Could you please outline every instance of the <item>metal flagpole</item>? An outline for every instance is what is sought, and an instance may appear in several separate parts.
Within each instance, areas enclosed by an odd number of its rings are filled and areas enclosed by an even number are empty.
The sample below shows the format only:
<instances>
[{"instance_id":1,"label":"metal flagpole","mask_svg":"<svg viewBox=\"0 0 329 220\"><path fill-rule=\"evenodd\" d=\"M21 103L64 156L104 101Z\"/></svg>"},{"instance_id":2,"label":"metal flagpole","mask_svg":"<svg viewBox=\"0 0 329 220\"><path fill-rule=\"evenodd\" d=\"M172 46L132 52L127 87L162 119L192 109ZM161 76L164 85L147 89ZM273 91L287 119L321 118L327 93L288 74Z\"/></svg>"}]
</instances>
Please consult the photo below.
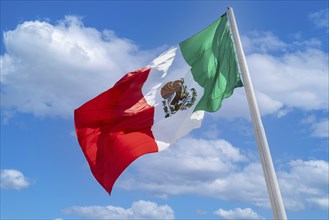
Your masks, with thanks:
<instances>
[{"instance_id":1,"label":"metal flagpole","mask_svg":"<svg viewBox=\"0 0 329 220\"><path fill-rule=\"evenodd\" d=\"M256 137L258 148L260 155L262 167L265 179L274 218L277 219L283 220L287 219L280 191L271 156L265 132L261 119L252 84L246 60L240 39L234 15L233 9L229 7L227 12L229 19L231 27L233 38L235 45L239 64L247 98L251 116L253 123L254 130Z\"/></svg>"}]
</instances>

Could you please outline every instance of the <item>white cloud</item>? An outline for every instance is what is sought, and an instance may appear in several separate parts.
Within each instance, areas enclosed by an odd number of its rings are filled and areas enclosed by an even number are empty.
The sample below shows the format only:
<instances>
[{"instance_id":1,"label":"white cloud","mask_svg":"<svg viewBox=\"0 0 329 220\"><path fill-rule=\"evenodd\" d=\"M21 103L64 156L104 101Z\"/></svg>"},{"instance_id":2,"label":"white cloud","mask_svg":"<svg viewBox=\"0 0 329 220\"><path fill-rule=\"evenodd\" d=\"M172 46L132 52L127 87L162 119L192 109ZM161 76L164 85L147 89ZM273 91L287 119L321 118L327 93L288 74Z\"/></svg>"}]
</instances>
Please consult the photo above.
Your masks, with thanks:
<instances>
[{"instance_id":1,"label":"white cloud","mask_svg":"<svg viewBox=\"0 0 329 220\"><path fill-rule=\"evenodd\" d=\"M300 122L303 124L311 124L315 122L316 120L316 119L315 115L311 115L305 118Z\"/></svg>"},{"instance_id":2,"label":"white cloud","mask_svg":"<svg viewBox=\"0 0 329 220\"><path fill-rule=\"evenodd\" d=\"M23 173L17 170L11 169L3 169L5 170L0 170L0 184L1 188L6 189L12 189L19 190L28 187L30 184L28 180L23 174Z\"/></svg>"},{"instance_id":3,"label":"white cloud","mask_svg":"<svg viewBox=\"0 0 329 220\"><path fill-rule=\"evenodd\" d=\"M318 110L328 111L329 102L328 85L328 54L320 49L321 41L314 39L303 41L295 41L291 43L287 43L283 42L273 34L269 32L256 32L248 36L243 36L244 43L247 53L246 57L248 64L252 81L255 91L258 104L262 115L274 114L281 117L295 108L307 111ZM249 110L246 99L244 89L236 89L232 97L224 101L222 109L217 114L220 116L228 118L241 117L249 118Z\"/></svg>"},{"instance_id":4,"label":"white cloud","mask_svg":"<svg viewBox=\"0 0 329 220\"><path fill-rule=\"evenodd\" d=\"M228 210L218 209L218 210L214 212L214 214L224 219L265 219L259 215L250 208L246 208L242 209L240 208L236 208L232 210Z\"/></svg>"},{"instance_id":5,"label":"white cloud","mask_svg":"<svg viewBox=\"0 0 329 220\"><path fill-rule=\"evenodd\" d=\"M193 194L222 199L227 200L240 200L253 202L256 204L267 204L265 182L261 173L262 171L260 165L249 161L247 157L240 153L239 149L234 147L229 143L223 140L209 140L189 138L182 138L176 145L165 151L156 154L146 155L137 160L133 170L128 169L118 181L117 186L127 190L140 189L150 191L156 195L161 195L165 194L170 195Z\"/></svg>"},{"instance_id":6,"label":"white cloud","mask_svg":"<svg viewBox=\"0 0 329 220\"><path fill-rule=\"evenodd\" d=\"M125 73L139 68L148 64L151 59L155 57L156 51L141 51L136 44L129 40L117 37L111 30L100 31L94 28L85 27L79 18L72 16L68 17L54 25L43 21L27 21L19 25L13 30L4 32L4 43L6 52L1 57L2 66L1 71L1 94L2 106L7 113L4 122L14 114L9 112L24 112L31 113L37 116L55 116L68 117L73 114L73 110L88 100L109 88ZM292 109L297 108L308 111L313 110L328 110L328 54L318 49L322 42L314 38L307 40L296 40L292 42L285 42L270 32L255 32L243 37L250 71L262 115L275 114L280 118ZM215 114L227 118L241 117L250 118L248 107L243 87L236 90L232 98L225 100L222 110Z\"/></svg>"},{"instance_id":7,"label":"white cloud","mask_svg":"<svg viewBox=\"0 0 329 220\"><path fill-rule=\"evenodd\" d=\"M313 13L311 13L309 17L310 17L311 21L315 24L316 27L321 28L326 28L328 32L329 24L329 9L327 8L328 9L323 9Z\"/></svg>"},{"instance_id":8,"label":"white cloud","mask_svg":"<svg viewBox=\"0 0 329 220\"><path fill-rule=\"evenodd\" d=\"M286 54L281 57L276 57L268 55L257 54L253 54L248 57L248 61L251 71L252 77L256 85L255 88L268 96L274 101L271 102L279 102L282 106L286 106L290 108L299 108L305 110L328 110L328 55L319 50L315 49L309 49L309 50ZM275 105L272 111L277 111L277 105ZM262 101L258 103L262 105Z\"/></svg>"},{"instance_id":9,"label":"white cloud","mask_svg":"<svg viewBox=\"0 0 329 220\"><path fill-rule=\"evenodd\" d=\"M312 136L317 137L328 138L329 136L329 120L327 119L323 119L318 122L314 123L312 126Z\"/></svg>"},{"instance_id":10,"label":"white cloud","mask_svg":"<svg viewBox=\"0 0 329 220\"><path fill-rule=\"evenodd\" d=\"M200 216L207 215L207 211L200 209L196 209L195 213Z\"/></svg>"},{"instance_id":11,"label":"white cloud","mask_svg":"<svg viewBox=\"0 0 329 220\"><path fill-rule=\"evenodd\" d=\"M239 149L234 147L224 140L211 140L195 139L190 138L184 138L168 150L155 154L146 155L137 160L134 165L128 168L116 183L116 187L122 188L126 190L141 190L148 191L155 195L161 195L166 198L169 195L175 195L192 194L224 200L241 201L261 207L266 208L270 208L269 201L262 169L260 163L253 161L255 156L240 153ZM290 162L283 170L277 172L279 183L286 207L290 210L296 210L313 208L320 209L326 207L328 195L328 163L322 160L312 161L295 160Z\"/></svg>"},{"instance_id":12,"label":"white cloud","mask_svg":"<svg viewBox=\"0 0 329 220\"><path fill-rule=\"evenodd\" d=\"M329 178L329 167L328 162L320 160L314 160L306 161L300 160L296 160L289 163L290 171L280 172L278 174L280 182L281 189L284 197L284 201L285 205L288 209L295 210L299 210L307 208L312 208L329 209L329 196L328 192Z\"/></svg>"},{"instance_id":13,"label":"white cloud","mask_svg":"<svg viewBox=\"0 0 329 220\"><path fill-rule=\"evenodd\" d=\"M304 50L308 48L318 48L321 46L322 42L316 38L312 38L304 41L301 34L295 34L293 41L288 43L283 41L277 36L273 33L269 31L265 32L266 31L253 31L244 36L241 36L242 44L243 42L244 52L248 55L255 53L266 54L274 54L278 55L288 53L293 53L300 50Z\"/></svg>"},{"instance_id":14,"label":"white cloud","mask_svg":"<svg viewBox=\"0 0 329 220\"><path fill-rule=\"evenodd\" d=\"M223 104L220 110L212 115L213 116L217 116L231 119L240 117L250 119L249 107L248 106L247 99L245 93L244 88L239 88L235 89L233 94L230 98L223 100ZM263 111L262 114L264 114Z\"/></svg>"},{"instance_id":15,"label":"white cloud","mask_svg":"<svg viewBox=\"0 0 329 220\"><path fill-rule=\"evenodd\" d=\"M55 25L42 21L27 21L17 26L14 30L4 32L4 42L6 53L1 56L1 83L2 89L1 94L2 106L13 111L32 113L36 116L58 116L67 117L72 115L74 109L96 95L112 86L124 74L130 71L135 70L147 64L154 56L152 51L142 51L130 40L119 38L109 30L99 31L93 28L85 27L79 17L69 16Z\"/></svg>"},{"instance_id":16,"label":"white cloud","mask_svg":"<svg viewBox=\"0 0 329 220\"><path fill-rule=\"evenodd\" d=\"M281 40L271 32L253 31L247 36L242 36L241 39L243 43L244 48L244 52L247 54L251 52L257 52L266 53L274 51L285 51L287 48L287 44Z\"/></svg>"},{"instance_id":17,"label":"white cloud","mask_svg":"<svg viewBox=\"0 0 329 220\"><path fill-rule=\"evenodd\" d=\"M83 206L85 207L78 206L70 207L62 211L66 214L74 215L85 218L100 219L174 219L174 211L167 205L159 205L153 202L141 200L133 203L131 208L126 209L121 207L113 206Z\"/></svg>"},{"instance_id":18,"label":"white cloud","mask_svg":"<svg viewBox=\"0 0 329 220\"><path fill-rule=\"evenodd\" d=\"M311 136L315 137L324 138L328 138L329 136L329 121L327 118L323 118L319 120L313 115L311 115L301 121L302 124L307 124L311 133Z\"/></svg>"}]
</instances>

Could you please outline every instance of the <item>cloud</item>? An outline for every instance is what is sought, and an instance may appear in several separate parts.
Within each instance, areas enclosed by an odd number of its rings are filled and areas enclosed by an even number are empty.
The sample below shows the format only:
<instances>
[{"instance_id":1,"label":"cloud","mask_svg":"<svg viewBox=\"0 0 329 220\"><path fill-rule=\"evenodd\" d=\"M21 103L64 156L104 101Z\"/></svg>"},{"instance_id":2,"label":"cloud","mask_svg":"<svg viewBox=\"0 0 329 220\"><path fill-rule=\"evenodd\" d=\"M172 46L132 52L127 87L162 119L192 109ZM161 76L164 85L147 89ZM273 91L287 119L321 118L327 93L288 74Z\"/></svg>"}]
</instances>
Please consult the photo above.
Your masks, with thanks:
<instances>
[{"instance_id":1,"label":"cloud","mask_svg":"<svg viewBox=\"0 0 329 220\"><path fill-rule=\"evenodd\" d=\"M1 178L0 185L2 189L13 189L18 190L29 187L30 183L27 178L23 175L23 173L17 170L11 169L2 169L4 170L0 170L0 176Z\"/></svg>"},{"instance_id":2,"label":"cloud","mask_svg":"<svg viewBox=\"0 0 329 220\"><path fill-rule=\"evenodd\" d=\"M195 213L200 216L207 215L207 211L201 209L197 209L196 208Z\"/></svg>"},{"instance_id":3,"label":"cloud","mask_svg":"<svg viewBox=\"0 0 329 220\"><path fill-rule=\"evenodd\" d=\"M140 200L141 201L134 202L130 208L126 209L121 207L113 206L86 206L82 207L80 206L76 206L63 210L64 213L70 215L74 215L85 218L100 219L174 219L174 211L167 205L159 205L153 202Z\"/></svg>"},{"instance_id":4,"label":"cloud","mask_svg":"<svg viewBox=\"0 0 329 220\"><path fill-rule=\"evenodd\" d=\"M4 32L4 44L6 52L1 57L2 66L1 71L1 94L2 106L12 111L31 113L36 116L55 116L68 117L72 115L74 109L88 100L109 88L125 73L139 68L146 65L150 59L154 57L154 51L141 51L137 45L130 40L118 37L110 30L99 31L95 28L85 27L79 17L69 16L54 25L44 21L27 21L19 25L13 30Z\"/></svg>"},{"instance_id":5,"label":"cloud","mask_svg":"<svg viewBox=\"0 0 329 220\"><path fill-rule=\"evenodd\" d=\"M266 53L276 51L286 51L288 45L284 42L282 41L276 36L271 32L255 31L251 32L250 32L248 36L242 36L241 39L243 43L244 48L244 52L247 54L251 52L257 52Z\"/></svg>"},{"instance_id":6,"label":"cloud","mask_svg":"<svg viewBox=\"0 0 329 220\"><path fill-rule=\"evenodd\" d=\"M244 52L248 55L255 53L266 54L271 54L277 56L281 56L288 53L293 53L300 50L304 50L310 48L320 48L322 43L319 39L314 38L303 40L302 35L299 34L295 35L293 41L288 43L283 41L277 36L273 33L269 31L251 31L247 35L241 36L242 44L243 42Z\"/></svg>"},{"instance_id":7,"label":"cloud","mask_svg":"<svg viewBox=\"0 0 329 220\"><path fill-rule=\"evenodd\" d=\"M329 137L329 120L327 119L321 119L320 121L313 124L311 130L312 128L312 136L316 137L327 138Z\"/></svg>"},{"instance_id":8,"label":"cloud","mask_svg":"<svg viewBox=\"0 0 329 220\"><path fill-rule=\"evenodd\" d=\"M128 169L118 181L117 186L127 190L137 190L139 189L149 191L156 195L171 195L192 194L221 199L226 200L236 200L249 201L258 204L267 203L265 182L262 175L262 171L260 165L249 161L248 157L242 154L239 149L234 147L225 140L211 140L197 139L189 137L180 140L176 145L165 151L156 154L146 155L137 160L135 165L132 169Z\"/></svg>"},{"instance_id":9,"label":"cloud","mask_svg":"<svg viewBox=\"0 0 329 220\"><path fill-rule=\"evenodd\" d=\"M13 30L4 32L4 40L5 52L1 57L2 66L1 73L1 103L6 113L3 120L7 121L16 112L30 113L39 117L50 116L71 117L74 109L95 96L112 86L123 74L146 65L155 57L159 49L143 51L136 44L130 40L116 36L114 32L110 30L100 31L91 27L85 27L81 19L74 16L67 16L56 24L43 21L27 21L19 25ZM296 108L307 111L316 110L328 110L328 54L320 49L321 41L314 38L307 40L296 40L292 42L285 42L271 32L254 31L248 35L242 36L247 53L247 59L257 98L262 115L273 114L281 117ZM223 108L216 115L227 118L243 117L250 118L244 88L236 89L232 97L224 101ZM313 18L322 18L320 11L318 16L314 13Z\"/></svg>"},{"instance_id":10,"label":"cloud","mask_svg":"<svg viewBox=\"0 0 329 220\"><path fill-rule=\"evenodd\" d=\"M315 137L324 138L328 138L329 136L329 121L327 118L323 118L319 120L318 121L314 115L311 115L301 121L302 124L307 124L311 133L311 136Z\"/></svg>"},{"instance_id":11,"label":"cloud","mask_svg":"<svg viewBox=\"0 0 329 220\"><path fill-rule=\"evenodd\" d=\"M317 110L323 110L328 111L328 70L327 55L319 50L313 49L306 51L287 54L281 57L276 57L269 55L259 54L255 53L247 56L248 63L256 94L257 101L262 115L275 114L282 117L282 113L288 113L289 109L298 108L306 111ZM226 105L223 105L223 112L219 112L225 116L245 117L249 114L246 100L244 92L240 90L233 98L228 100Z\"/></svg>"},{"instance_id":12,"label":"cloud","mask_svg":"<svg viewBox=\"0 0 329 220\"><path fill-rule=\"evenodd\" d=\"M328 162L321 160L312 160L308 161L298 160L294 160L288 164L290 168L289 171L279 172L278 177L279 175L281 189L284 196L284 201L286 208L293 210L299 210L307 208L312 208L323 209L325 210L329 208L329 196L328 192L329 178L329 167Z\"/></svg>"},{"instance_id":13,"label":"cloud","mask_svg":"<svg viewBox=\"0 0 329 220\"><path fill-rule=\"evenodd\" d=\"M282 41L271 32L254 32L243 37L247 53L246 57L248 64L252 81L255 91L258 104L262 115L274 114L280 118L294 109L300 109L305 111L320 110L328 111L329 102L328 85L328 53L319 49L321 41L314 39L303 41L295 41L288 43ZM229 118L240 117L249 118L249 112L245 93L243 88L235 90L232 97L224 101L222 109L216 114L222 117Z\"/></svg>"},{"instance_id":14,"label":"cloud","mask_svg":"<svg viewBox=\"0 0 329 220\"><path fill-rule=\"evenodd\" d=\"M253 54L248 57L248 61L253 78L257 84L255 88L270 97L273 102L281 103L282 107L286 106L290 108L297 108L305 110L328 110L328 73L328 55L321 51L316 49L309 49L305 51L301 51L283 55L282 57L274 57L269 55ZM271 111L277 111L279 106L280 105L274 105Z\"/></svg>"},{"instance_id":15,"label":"cloud","mask_svg":"<svg viewBox=\"0 0 329 220\"><path fill-rule=\"evenodd\" d=\"M214 214L224 219L265 219L259 215L250 208L246 208L242 209L240 208L236 208L232 210L228 210L218 209L218 210L214 212Z\"/></svg>"},{"instance_id":16,"label":"cloud","mask_svg":"<svg viewBox=\"0 0 329 220\"><path fill-rule=\"evenodd\" d=\"M328 9L323 9L316 12L310 14L309 17L313 23L314 23L316 27L320 28L324 28L328 30L327 31L329 30L329 22L328 24L329 16L329 9L327 8Z\"/></svg>"},{"instance_id":17,"label":"cloud","mask_svg":"<svg viewBox=\"0 0 329 220\"><path fill-rule=\"evenodd\" d=\"M254 160L254 155L249 156L249 152L241 153L240 150L224 140L211 140L197 139L188 137L182 139L174 146L165 151L155 154L146 155L137 160L119 179L115 186L127 190L139 190L151 192L154 196L161 195L164 197L171 195L182 195L190 194L225 200L246 202L264 208L270 208L265 182L261 166L259 162ZM311 208L321 209L325 208L328 200L328 164L326 161L318 160L302 161L304 160L295 160L290 162L277 172L279 183L286 207L290 210L310 209Z\"/></svg>"}]
</instances>

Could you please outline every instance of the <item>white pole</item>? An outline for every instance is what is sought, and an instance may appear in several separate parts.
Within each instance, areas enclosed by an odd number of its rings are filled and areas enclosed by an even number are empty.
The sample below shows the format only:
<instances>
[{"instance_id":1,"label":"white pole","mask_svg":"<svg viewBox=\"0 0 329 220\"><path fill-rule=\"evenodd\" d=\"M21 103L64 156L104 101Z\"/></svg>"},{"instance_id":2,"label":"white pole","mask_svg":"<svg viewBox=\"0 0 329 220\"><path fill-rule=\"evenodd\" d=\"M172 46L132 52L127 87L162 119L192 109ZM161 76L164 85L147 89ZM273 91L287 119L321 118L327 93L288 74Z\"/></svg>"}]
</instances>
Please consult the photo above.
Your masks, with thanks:
<instances>
[{"instance_id":1,"label":"white pole","mask_svg":"<svg viewBox=\"0 0 329 220\"><path fill-rule=\"evenodd\" d=\"M265 132L261 119L252 84L246 60L240 39L234 15L233 9L230 6L227 11L231 27L233 38L235 45L239 64L243 81L248 102L257 142L258 148L260 155L262 167L266 183L271 205L274 218L278 220L283 220L287 219L280 191L271 156Z\"/></svg>"}]
</instances>

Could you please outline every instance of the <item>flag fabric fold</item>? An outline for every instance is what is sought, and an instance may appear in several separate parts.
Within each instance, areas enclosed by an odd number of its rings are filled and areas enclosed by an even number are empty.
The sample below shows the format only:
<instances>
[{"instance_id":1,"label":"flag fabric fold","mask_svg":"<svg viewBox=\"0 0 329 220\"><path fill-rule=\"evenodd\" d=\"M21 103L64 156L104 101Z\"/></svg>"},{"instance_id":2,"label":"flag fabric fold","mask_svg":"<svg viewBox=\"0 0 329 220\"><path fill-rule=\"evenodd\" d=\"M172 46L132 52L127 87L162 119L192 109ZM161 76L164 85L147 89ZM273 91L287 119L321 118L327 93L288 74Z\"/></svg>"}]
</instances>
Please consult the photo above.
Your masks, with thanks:
<instances>
[{"instance_id":1,"label":"flag fabric fold","mask_svg":"<svg viewBox=\"0 0 329 220\"><path fill-rule=\"evenodd\" d=\"M94 176L107 192L111 193L113 185L122 172L135 160L142 155L166 149L180 138L188 134L192 129L200 127L205 111L212 112L217 111L221 106L222 100L232 95L234 88L242 86L226 13L202 31L165 52L151 62L148 66L126 74L113 87L76 109L74 113L75 127L77 138Z\"/></svg>"}]
</instances>

